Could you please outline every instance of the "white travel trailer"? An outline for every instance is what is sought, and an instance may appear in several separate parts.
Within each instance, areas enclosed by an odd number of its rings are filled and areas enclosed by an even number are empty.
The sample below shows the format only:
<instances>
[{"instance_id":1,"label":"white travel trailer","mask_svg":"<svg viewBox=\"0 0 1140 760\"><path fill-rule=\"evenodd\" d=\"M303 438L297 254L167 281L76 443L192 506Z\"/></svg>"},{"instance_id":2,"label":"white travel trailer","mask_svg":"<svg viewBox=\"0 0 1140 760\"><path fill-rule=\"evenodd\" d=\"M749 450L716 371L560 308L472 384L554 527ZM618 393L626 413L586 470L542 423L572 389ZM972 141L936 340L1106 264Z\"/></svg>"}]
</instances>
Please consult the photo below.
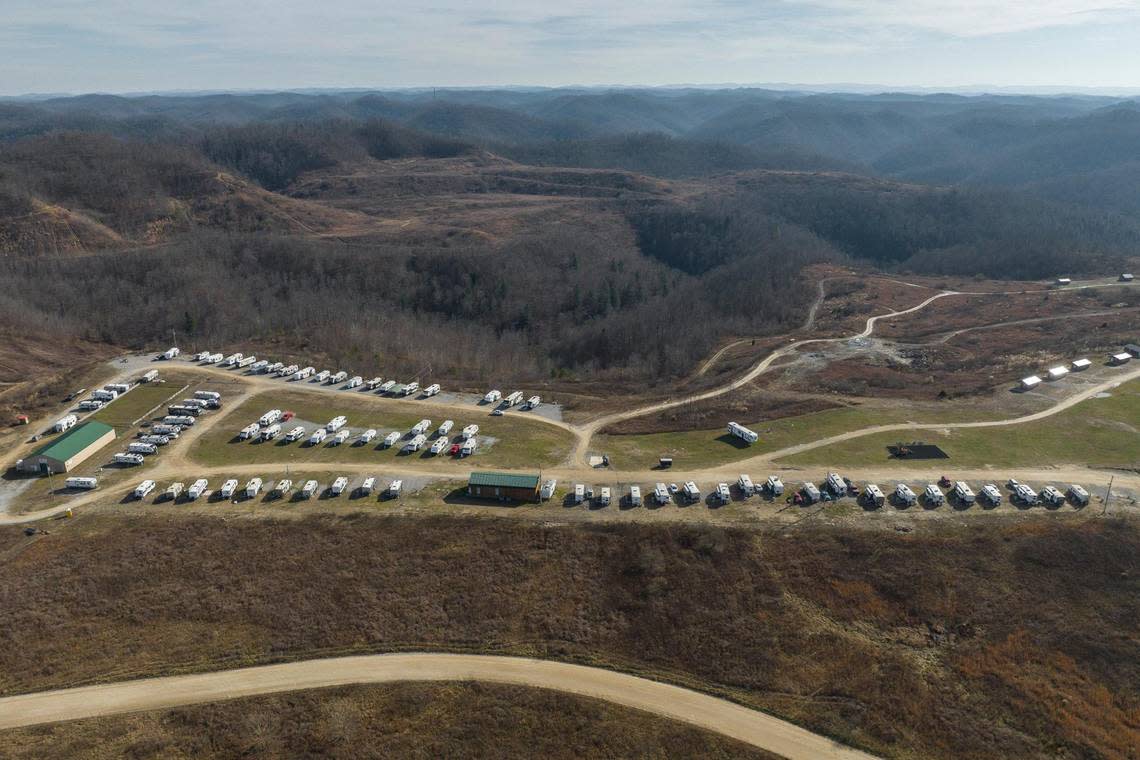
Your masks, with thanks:
<instances>
[{"instance_id":1,"label":"white travel trailer","mask_svg":"<svg viewBox=\"0 0 1140 760\"><path fill-rule=\"evenodd\" d=\"M1031 390L1041 385L1042 381L1041 378L1035 375L1032 375L1024 378L1020 381L1020 386L1022 390Z\"/></svg>"},{"instance_id":2,"label":"white travel trailer","mask_svg":"<svg viewBox=\"0 0 1140 760\"><path fill-rule=\"evenodd\" d=\"M410 396L415 394L419 389L419 382L413 381L403 386L400 392L402 396Z\"/></svg>"},{"instance_id":3,"label":"white travel trailer","mask_svg":"<svg viewBox=\"0 0 1140 760\"><path fill-rule=\"evenodd\" d=\"M695 482L689 481L684 484L682 491L686 499L691 502L698 502L701 498L701 493Z\"/></svg>"},{"instance_id":4,"label":"white travel trailer","mask_svg":"<svg viewBox=\"0 0 1140 760\"><path fill-rule=\"evenodd\" d=\"M469 440L475 437L479 431L479 426L476 424L472 424L463 428L461 435L464 440Z\"/></svg>"},{"instance_id":5,"label":"white travel trailer","mask_svg":"<svg viewBox=\"0 0 1140 760\"><path fill-rule=\"evenodd\" d=\"M261 427L265 427L271 425L280 421L282 414L281 409L271 409L260 417L258 421Z\"/></svg>"},{"instance_id":6,"label":"white travel trailer","mask_svg":"<svg viewBox=\"0 0 1140 760\"><path fill-rule=\"evenodd\" d=\"M1092 363L1088 358L1082 358L1073 361L1070 366L1072 371L1083 371L1091 367Z\"/></svg>"},{"instance_id":7,"label":"white travel trailer","mask_svg":"<svg viewBox=\"0 0 1140 760\"><path fill-rule=\"evenodd\" d=\"M276 423L262 429L260 436L262 441L268 441L277 437L281 432L281 425Z\"/></svg>"},{"instance_id":8,"label":"white travel trailer","mask_svg":"<svg viewBox=\"0 0 1140 760\"><path fill-rule=\"evenodd\" d=\"M376 477L370 476L365 478L359 488L359 493L363 496L367 496L371 494L374 488Z\"/></svg>"},{"instance_id":9,"label":"white travel trailer","mask_svg":"<svg viewBox=\"0 0 1140 760\"><path fill-rule=\"evenodd\" d=\"M801 485L801 494L805 503L810 504L818 502L822 497L820 490L814 483L806 482Z\"/></svg>"},{"instance_id":10,"label":"white travel trailer","mask_svg":"<svg viewBox=\"0 0 1140 760\"><path fill-rule=\"evenodd\" d=\"M285 367L278 371L279 376L285 377L294 376L301 369L299 365L295 364L292 364Z\"/></svg>"},{"instance_id":11,"label":"white travel trailer","mask_svg":"<svg viewBox=\"0 0 1140 760\"><path fill-rule=\"evenodd\" d=\"M250 367L255 364L257 360L255 356L246 356L239 360L237 364L238 368L246 368Z\"/></svg>"},{"instance_id":12,"label":"white travel trailer","mask_svg":"<svg viewBox=\"0 0 1140 760\"><path fill-rule=\"evenodd\" d=\"M388 487L387 492L388 498L397 498L400 494L402 490L402 480L393 480Z\"/></svg>"},{"instance_id":13,"label":"white travel trailer","mask_svg":"<svg viewBox=\"0 0 1140 760\"><path fill-rule=\"evenodd\" d=\"M165 436L171 439L176 439L180 436L182 429L180 426L159 423L152 426L150 431L154 434Z\"/></svg>"},{"instance_id":14,"label":"white travel trailer","mask_svg":"<svg viewBox=\"0 0 1140 760\"><path fill-rule=\"evenodd\" d=\"M159 376L158 370L153 369L144 373L139 379L138 383L148 383L153 382L157 380Z\"/></svg>"},{"instance_id":15,"label":"white travel trailer","mask_svg":"<svg viewBox=\"0 0 1140 760\"><path fill-rule=\"evenodd\" d=\"M359 437L359 441L362 446L369 443L376 437L377 433L377 429L366 429Z\"/></svg>"},{"instance_id":16,"label":"white travel trailer","mask_svg":"<svg viewBox=\"0 0 1140 760\"><path fill-rule=\"evenodd\" d=\"M268 365L265 369L265 374L279 374L280 372L285 366L283 362L275 362Z\"/></svg>"},{"instance_id":17,"label":"white travel trailer","mask_svg":"<svg viewBox=\"0 0 1140 760\"><path fill-rule=\"evenodd\" d=\"M316 480L307 480L305 483L300 493L302 498L309 499L317 492L319 485Z\"/></svg>"},{"instance_id":18,"label":"white travel trailer","mask_svg":"<svg viewBox=\"0 0 1140 760\"><path fill-rule=\"evenodd\" d=\"M485 403L491 404L496 403L501 400L502 396L501 392L497 389L493 389L486 393L483 399Z\"/></svg>"},{"instance_id":19,"label":"white travel trailer","mask_svg":"<svg viewBox=\"0 0 1140 760\"><path fill-rule=\"evenodd\" d=\"M346 388L353 389L362 386L364 382L362 376L354 376L348 380Z\"/></svg>"},{"instance_id":20,"label":"white travel trailer","mask_svg":"<svg viewBox=\"0 0 1140 760\"><path fill-rule=\"evenodd\" d=\"M247 440L259 434L261 427L256 423L252 423L239 431L238 438L242 440Z\"/></svg>"},{"instance_id":21,"label":"white travel trailer","mask_svg":"<svg viewBox=\"0 0 1140 760\"><path fill-rule=\"evenodd\" d=\"M744 497L747 498L752 495L753 495L756 489L750 477L746 474L741 474L738 478L737 484L738 488Z\"/></svg>"},{"instance_id":22,"label":"white travel trailer","mask_svg":"<svg viewBox=\"0 0 1140 760\"><path fill-rule=\"evenodd\" d=\"M304 437L306 431L303 426L298 426L293 428L286 434L285 439L288 442L294 442L299 440Z\"/></svg>"},{"instance_id":23,"label":"white travel trailer","mask_svg":"<svg viewBox=\"0 0 1140 760\"><path fill-rule=\"evenodd\" d=\"M64 432L75 426L78 421L78 417L74 414L68 414L55 422L52 428L53 432Z\"/></svg>"},{"instance_id":24,"label":"white travel trailer","mask_svg":"<svg viewBox=\"0 0 1140 760\"><path fill-rule=\"evenodd\" d=\"M271 495L277 496L279 498L284 498L292 488L293 482L289 479L283 479L278 481L271 491Z\"/></svg>"},{"instance_id":25,"label":"white travel trailer","mask_svg":"<svg viewBox=\"0 0 1140 760\"><path fill-rule=\"evenodd\" d=\"M668 503L670 499L670 495L666 484L662 482L655 483L654 492L654 499L658 505L664 505Z\"/></svg>"},{"instance_id":26,"label":"white travel trailer","mask_svg":"<svg viewBox=\"0 0 1140 760\"><path fill-rule=\"evenodd\" d=\"M308 442L310 446L315 446L321 444L325 439L327 435L327 431L323 428L317 428L311 435Z\"/></svg>"},{"instance_id":27,"label":"white travel trailer","mask_svg":"<svg viewBox=\"0 0 1140 760\"><path fill-rule=\"evenodd\" d=\"M772 475L767 478L765 485L765 487L769 494L773 496L781 496L784 492L784 485L778 476Z\"/></svg>"},{"instance_id":28,"label":"white travel trailer","mask_svg":"<svg viewBox=\"0 0 1140 760\"><path fill-rule=\"evenodd\" d=\"M968 484L964 481L957 481L954 485L953 492L956 499L960 503L969 505L974 503L976 498L974 493Z\"/></svg>"},{"instance_id":29,"label":"white travel trailer","mask_svg":"<svg viewBox=\"0 0 1140 760\"><path fill-rule=\"evenodd\" d=\"M446 438L453 428L454 424L453 420L447 419L440 426L436 432L436 436L442 438Z\"/></svg>"},{"instance_id":30,"label":"white travel trailer","mask_svg":"<svg viewBox=\"0 0 1140 760\"><path fill-rule=\"evenodd\" d=\"M344 382L348 379L348 373L342 370L332 375L329 379L332 384L338 384Z\"/></svg>"},{"instance_id":31,"label":"white travel trailer","mask_svg":"<svg viewBox=\"0 0 1140 760\"><path fill-rule=\"evenodd\" d=\"M190 487L187 491L187 498L192 501L201 497L205 492L208 487L208 481L205 479L197 479Z\"/></svg>"},{"instance_id":32,"label":"white travel trailer","mask_svg":"<svg viewBox=\"0 0 1140 760\"><path fill-rule=\"evenodd\" d=\"M573 494L573 502L576 504L582 504L585 499L585 489L584 484L575 484Z\"/></svg>"},{"instance_id":33,"label":"white travel trailer","mask_svg":"<svg viewBox=\"0 0 1140 760\"><path fill-rule=\"evenodd\" d=\"M228 479L223 484L220 490L221 497L225 499L231 499L237 491L238 485L238 480L234 479Z\"/></svg>"},{"instance_id":34,"label":"white travel trailer","mask_svg":"<svg viewBox=\"0 0 1140 760\"><path fill-rule=\"evenodd\" d=\"M410 431L414 435L425 433L431 427L431 420L425 418L416 423Z\"/></svg>"},{"instance_id":35,"label":"white travel trailer","mask_svg":"<svg viewBox=\"0 0 1140 760\"><path fill-rule=\"evenodd\" d=\"M120 394L116 391L105 389L97 389L92 392L92 398L99 401L108 402L115 400Z\"/></svg>"},{"instance_id":36,"label":"white travel trailer","mask_svg":"<svg viewBox=\"0 0 1140 760\"><path fill-rule=\"evenodd\" d=\"M223 367L235 367L244 357L242 353L235 353L225 357L221 363Z\"/></svg>"},{"instance_id":37,"label":"white travel trailer","mask_svg":"<svg viewBox=\"0 0 1140 760\"><path fill-rule=\"evenodd\" d=\"M208 360L211 354L210 350L204 350L193 355L193 360L201 362Z\"/></svg>"},{"instance_id":38,"label":"white travel trailer","mask_svg":"<svg viewBox=\"0 0 1140 760\"><path fill-rule=\"evenodd\" d=\"M127 393L131 388L130 384L126 383L109 383L104 386L105 390L113 391L120 395Z\"/></svg>"},{"instance_id":39,"label":"white travel trailer","mask_svg":"<svg viewBox=\"0 0 1140 760\"><path fill-rule=\"evenodd\" d=\"M997 507L1001 502L1001 493L995 484L986 484L980 491L979 496L992 506Z\"/></svg>"},{"instance_id":40,"label":"white travel trailer","mask_svg":"<svg viewBox=\"0 0 1140 760\"><path fill-rule=\"evenodd\" d=\"M934 506L939 506L944 503L945 498L943 493L937 484L928 484L924 490L924 498L927 505Z\"/></svg>"},{"instance_id":41,"label":"white travel trailer","mask_svg":"<svg viewBox=\"0 0 1140 760\"><path fill-rule=\"evenodd\" d=\"M184 484L181 482L174 482L169 485L164 494L164 498L170 501L176 501L181 495L184 489Z\"/></svg>"},{"instance_id":42,"label":"white travel trailer","mask_svg":"<svg viewBox=\"0 0 1140 760\"><path fill-rule=\"evenodd\" d=\"M163 418L163 423L167 425L176 425L184 428L193 426L196 422L195 417L183 415L168 415Z\"/></svg>"},{"instance_id":43,"label":"white travel trailer","mask_svg":"<svg viewBox=\"0 0 1140 760\"><path fill-rule=\"evenodd\" d=\"M218 364L224 361L222 353L213 353L206 359L206 363L211 364Z\"/></svg>"},{"instance_id":44,"label":"white travel trailer","mask_svg":"<svg viewBox=\"0 0 1140 760\"><path fill-rule=\"evenodd\" d=\"M341 415L335 417L327 423L325 427L328 432L335 432L346 425L347 420L345 416Z\"/></svg>"},{"instance_id":45,"label":"white travel trailer","mask_svg":"<svg viewBox=\"0 0 1140 760\"><path fill-rule=\"evenodd\" d=\"M340 445L346 442L350 435L350 430L347 428L343 428L334 435L330 445Z\"/></svg>"},{"instance_id":46,"label":"white travel trailer","mask_svg":"<svg viewBox=\"0 0 1140 760\"><path fill-rule=\"evenodd\" d=\"M1040 500L1055 507L1065 504L1065 496L1058 489L1051 485L1043 488L1039 495Z\"/></svg>"},{"instance_id":47,"label":"white travel trailer","mask_svg":"<svg viewBox=\"0 0 1140 760\"><path fill-rule=\"evenodd\" d=\"M611 491L609 487L601 487L597 501L600 506L604 507L609 505L611 501Z\"/></svg>"},{"instance_id":48,"label":"white travel trailer","mask_svg":"<svg viewBox=\"0 0 1140 760\"><path fill-rule=\"evenodd\" d=\"M540 500L548 500L552 498L557 485L557 481L553 479L544 482L540 489Z\"/></svg>"},{"instance_id":49,"label":"white travel trailer","mask_svg":"<svg viewBox=\"0 0 1140 760\"><path fill-rule=\"evenodd\" d=\"M344 493L348 486L349 481L347 477L341 476L335 479L330 489L333 496L338 496Z\"/></svg>"},{"instance_id":50,"label":"white travel trailer","mask_svg":"<svg viewBox=\"0 0 1140 760\"><path fill-rule=\"evenodd\" d=\"M177 357L181 353L179 348L175 347L171 347L165 351L162 355L162 359L167 360L171 360Z\"/></svg>"},{"instance_id":51,"label":"white travel trailer","mask_svg":"<svg viewBox=\"0 0 1140 760\"><path fill-rule=\"evenodd\" d=\"M758 434L751 430L742 426L735 422L729 422L727 427L728 433L745 441L746 443L751 444L758 441Z\"/></svg>"},{"instance_id":52,"label":"white travel trailer","mask_svg":"<svg viewBox=\"0 0 1140 760\"><path fill-rule=\"evenodd\" d=\"M514 391L504 398L503 402L506 406L511 407L515 406L523 402L524 398L524 394L520 391Z\"/></svg>"},{"instance_id":53,"label":"white travel trailer","mask_svg":"<svg viewBox=\"0 0 1140 760\"><path fill-rule=\"evenodd\" d=\"M1069 374L1069 369L1062 366L1057 366L1047 370L1047 376L1050 381L1055 381L1060 379Z\"/></svg>"},{"instance_id":54,"label":"white travel trailer","mask_svg":"<svg viewBox=\"0 0 1140 760\"><path fill-rule=\"evenodd\" d=\"M145 456L151 455L157 453L157 446L154 444L140 441L138 442L132 442L128 444L128 452L132 454L139 454Z\"/></svg>"},{"instance_id":55,"label":"white travel trailer","mask_svg":"<svg viewBox=\"0 0 1140 760\"><path fill-rule=\"evenodd\" d=\"M477 445L477 439L472 438L463 441L460 447L459 454L460 459L471 455L475 452Z\"/></svg>"},{"instance_id":56,"label":"white travel trailer","mask_svg":"<svg viewBox=\"0 0 1140 760\"><path fill-rule=\"evenodd\" d=\"M900 505L907 506L911 506L917 503L917 496L909 486L903 483L897 483L895 491L895 496L896 500Z\"/></svg>"},{"instance_id":57,"label":"white travel trailer","mask_svg":"<svg viewBox=\"0 0 1140 760\"><path fill-rule=\"evenodd\" d=\"M379 393L385 394L389 392L397 383L393 380L387 380L379 386Z\"/></svg>"},{"instance_id":58,"label":"white travel trailer","mask_svg":"<svg viewBox=\"0 0 1140 760\"><path fill-rule=\"evenodd\" d=\"M440 437L433 442L429 450L431 454L436 455L440 454L448 447L449 443L448 439L444 437Z\"/></svg>"},{"instance_id":59,"label":"white travel trailer","mask_svg":"<svg viewBox=\"0 0 1140 760\"><path fill-rule=\"evenodd\" d=\"M875 484L867 484L864 490L863 495L865 502L876 507L882 507L885 503L885 496L880 488Z\"/></svg>"},{"instance_id":60,"label":"white travel trailer","mask_svg":"<svg viewBox=\"0 0 1140 760\"><path fill-rule=\"evenodd\" d=\"M1019 502L1027 506L1032 506L1039 503L1038 494L1028 485L1020 483L1014 486L1014 499Z\"/></svg>"},{"instance_id":61,"label":"white travel trailer","mask_svg":"<svg viewBox=\"0 0 1140 760\"><path fill-rule=\"evenodd\" d=\"M133 497L136 499L143 499L155 489L156 485L155 481L147 479L141 482L133 491Z\"/></svg>"},{"instance_id":62,"label":"white travel trailer","mask_svg":"<svg viewBox=\"0 0 1140 760\"><path fill-rule=\"evenodd\" d=\"M365 384L367 389L371 391L376 389L383 381L382 377L377 376L371 379Z\"/></svg>"},{"instance_id":63,"label":"white travel trailer","mask_svg":"<svg viewBox=\"0 0 1140 760\"><path fill-rule=\"evenodd\" d=\"M316 382L320 383L324 383L329 380L332 374L329 370L323 370L315 374L314 378Z\"/></svg>"},{"instance_id":64,"label":"white travel trailer","mask_svg":"<svg viewBox=\"0 0 1140 760\"><path fill-rule=\"evenodd\" d=\"M316 368L309 366L296 370L293 375L294 379L300 381L313 377Z\"/></svg>"},{"instance_id":65,"label":"white travel trailer","mask_svg":"<svg viewBox=\"0 0 1140 760\"><path fill-rule=\"evenodd\" d=\"M94 411L100 409L104 406L104 402L96 399L89 400L85 400L79 403L78 408L82 411Z\"/></svg>"},{"instance_id":66,"label":"white travel trailer","mask_svg":"<svg viewBox=\"0 0 1140 760\"><path fill-rule=\"evenodd\" d=\"M202 410L207 409L211 403L205 399L193 398L188 398L181 401L180 406L184 407L193 407Z\"/></svg>"},{"instance_id":67,"label":"white travel trailer","mask_svg":"<svg viewBox=\"0 0 1140 760\"><path fill-rule=\"evenodd\" d=\"M261 490L263 483L262 479L255 477L248 481L244 489L246 498L254 498Z\"/></svg>"},{"instance_id":68,"label":"white travel trailer","mask_svg":"<svg viewBox=\"0 0 1140 760\"><path fill-rule=\"evenodd\" d=\"M640 485L631 485L629 491L629 503L631 507L643 506L643 500Z\"/></svg>"},{"instance_id":69,"label":"white travel trailer","mask_svg":"<svg viewBox=\"0 0 1140 760\"><path fill-rule=\"evenodd\" d=\"M427 441L426 436L422 434L417 434L403 446L403 451L410 453L415 452L421 449Z\"/></svg>"},{"instance_id":70,"label":"white travel trailer","mask_svg":"<svg viewBox=\"0 0 1140 760\"><path fill-rule=\"evenodd\" d=\"M441 390L440 384L433 383L424 389L423 394L426 397L432 397L439 394Z\"/></svg>"},{"instance_id":71,"label":"white travel trailer","mask_svg":"<svg viewBox=\"0 0 1140 760\"><path fill-rule=\"evenodd\" d=\"M113 455L112 460L114 463L126 465L140 465L144 463L144 458L141 454L127 453L117 453Z\"/></svg>"},{"instance_id":72,"label":"white travel trailer","mask_svg":"<svg viewBox=\"0 0 1140 760\"><path fill-rule=\"evenodd\" d=\"M537 395L533 395L527 399L526 406L527 409L532 410L538 407L541 403L541 397Z\"/></svg>"},{"instance_id":73,"label":"white travel trailer","mask_svg":"<svg viewBox=\"0 0 1140 760\"><path fill-rule=\"evenodd\" d=\"M730 489L727 483L718 483L716 490L716 496L719 502L723 504L728 504L731 499Z\"/></svg>"},{"instance_id":74,"label":"white travel trailer","mask_svg":"<svg viewBox=\"0 0 1140 760\"><path fill-rule=\"evenodd\" d=\"M391 432L385 436L383 443L385 447L391 447L395 445L401 437L399 432Z\"/></svg>"},{"instance_id":75,"label":"white travel trailer","mask_svg":"<svg viewBox=\"0 0 1140 760\"><path fill-rule=\"evenodd\" d=\"M140 438L140 442L154 445L155 446L163 446L168 445L170 441L170 437L166 435L156 434L145 435Z\"/></svg>"},{"instance_id":76,"label":"white travel trailer","mask_svg":"<svg viewBox=\"0 0 1140 760\"><path fill-rule=\"evenodd\" d=\"M91 490L97 488L98 484L97 478L91 477L70 477L65 480L65 487L68 489L74 489Z\"/></svg>"},{"instance_id":77,"label":"white travel trailer","mask_svg":"<svg viewBox=\"0 0 1140 760\"><path fill-rule=\"evenodd\" d=\"M1086 489L1079 485L1075 484L1070 484L1068 491L1068 496L1075 505L1083 507L1088 505L1090 499L1089 494Z\"/></svg>"},{"instance_id":78,"label":"white travel trailer","mask_svg":"<svg viewBox=\"0 0 1140 760\"><path fill-rule=\"evenodd\" d=\"M250 365L250 371L254 373L264 373L269 365L269 362L266 360L259 360Z\"/></svg>"}]
</instances>

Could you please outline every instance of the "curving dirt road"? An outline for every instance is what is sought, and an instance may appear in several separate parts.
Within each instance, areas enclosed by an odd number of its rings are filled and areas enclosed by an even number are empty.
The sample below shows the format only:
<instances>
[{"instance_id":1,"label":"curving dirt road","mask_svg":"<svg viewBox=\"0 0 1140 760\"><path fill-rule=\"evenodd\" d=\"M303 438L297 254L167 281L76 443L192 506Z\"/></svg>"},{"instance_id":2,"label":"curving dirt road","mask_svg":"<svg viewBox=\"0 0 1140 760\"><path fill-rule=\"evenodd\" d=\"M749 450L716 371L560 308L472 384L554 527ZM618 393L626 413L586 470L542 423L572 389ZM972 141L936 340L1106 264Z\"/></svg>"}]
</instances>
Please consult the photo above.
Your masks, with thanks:
<instances>
[{"instance_id":1,"label":"curving dirt road","mask_svg":"<svg viewBox=\"0 0 1140 760\"><path fill-rule=\"evenodd\" d=\"M149 679L0 698L0 729L158 709L272 693L354 684L423 681L477 680L549 689L596 698L698 726L794 760L862 760L873 757L772 716L695 691L613 671L558 662L512 657L429 653L361 656L314 660L193 675Z\"/></svg>"}]
</instances>

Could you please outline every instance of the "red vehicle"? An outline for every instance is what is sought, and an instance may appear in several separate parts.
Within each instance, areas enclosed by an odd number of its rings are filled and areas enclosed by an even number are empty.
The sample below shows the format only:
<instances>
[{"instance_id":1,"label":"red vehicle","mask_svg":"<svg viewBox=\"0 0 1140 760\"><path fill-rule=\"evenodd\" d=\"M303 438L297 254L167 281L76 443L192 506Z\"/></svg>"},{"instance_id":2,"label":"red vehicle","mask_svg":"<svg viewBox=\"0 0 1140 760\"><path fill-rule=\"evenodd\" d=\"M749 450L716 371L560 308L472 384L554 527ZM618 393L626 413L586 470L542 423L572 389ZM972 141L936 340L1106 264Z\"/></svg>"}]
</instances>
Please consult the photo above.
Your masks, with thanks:
<instances>
[{"instance_id":1,"label":"red vehicle","mask_svg":"<svg viewBox=\"0 0 1140 760\"><path fill-rule=\"evenodd\" d=\"M450 448L450 455L455 456L459 454L461 449L461 444L455 443Z\"/></svg>"},{"instance_id":2,"label":"red vehicle","mask_svg":"<svg viewBox=\"0 0 1140 760\"><path fill-rule=\"evenodd\" d=\"M290 411L285 411L282 416L282 422L286 422L290 420L295 416L294 412Z\"/></svg>"}]
</instances>

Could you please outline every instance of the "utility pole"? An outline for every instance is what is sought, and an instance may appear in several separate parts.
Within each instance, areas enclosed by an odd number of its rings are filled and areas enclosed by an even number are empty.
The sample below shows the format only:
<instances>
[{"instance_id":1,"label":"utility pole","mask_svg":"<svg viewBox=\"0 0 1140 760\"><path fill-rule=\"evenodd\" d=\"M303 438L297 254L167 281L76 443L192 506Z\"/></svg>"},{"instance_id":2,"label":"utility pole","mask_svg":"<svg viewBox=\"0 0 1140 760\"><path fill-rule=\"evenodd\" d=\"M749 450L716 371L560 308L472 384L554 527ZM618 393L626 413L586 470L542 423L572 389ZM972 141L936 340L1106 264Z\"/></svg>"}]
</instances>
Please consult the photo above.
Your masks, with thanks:
<instances>
[{"instance_id":1,"label":"utility pole","mask_svg":"<svg viewBox=\"0 0 1140 760\"><path fill-rule=\"evenodd\" d=\"M1102 515L1107 514L1108 505L1111 497L1111 491L1114 479L1114 476L1110 476L1110 480L1107 488L1103 506L1102 511Z\"/></svg>"}]
</instances>

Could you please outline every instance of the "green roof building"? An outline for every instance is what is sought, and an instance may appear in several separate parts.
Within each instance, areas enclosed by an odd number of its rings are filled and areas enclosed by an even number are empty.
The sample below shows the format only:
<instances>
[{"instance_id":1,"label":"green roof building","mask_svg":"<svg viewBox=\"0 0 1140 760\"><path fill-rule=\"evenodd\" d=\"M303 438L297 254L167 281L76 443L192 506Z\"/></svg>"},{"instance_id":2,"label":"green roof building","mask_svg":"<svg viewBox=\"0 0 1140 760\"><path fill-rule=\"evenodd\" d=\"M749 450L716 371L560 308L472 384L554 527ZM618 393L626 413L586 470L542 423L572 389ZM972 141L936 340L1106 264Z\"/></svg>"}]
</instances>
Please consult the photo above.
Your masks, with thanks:
<instances>
[{"instance_id":1,"label":"green roof building","mask_svg":"<svg viewBox=\"0 0 1140 760\"><path fill-rule=\"evenodd\" d=\"M22 471L41 474L69 472L101 448L115 439L115 430L110 426L98 421L90 421L79 425L53 439L42 444L18 463L17 468Z\"/></svg>"},{"instance_id":2,"label":"green roof building","mask_svg":"<svg viewBox=\"0 0 1140 760\"><path fill-rule=\"evenodd\" d=\"M539 475L474 471L469 477L467 492L469 496L477 498L537 502L539 489Z\"/></svg>"}]
</instances>

